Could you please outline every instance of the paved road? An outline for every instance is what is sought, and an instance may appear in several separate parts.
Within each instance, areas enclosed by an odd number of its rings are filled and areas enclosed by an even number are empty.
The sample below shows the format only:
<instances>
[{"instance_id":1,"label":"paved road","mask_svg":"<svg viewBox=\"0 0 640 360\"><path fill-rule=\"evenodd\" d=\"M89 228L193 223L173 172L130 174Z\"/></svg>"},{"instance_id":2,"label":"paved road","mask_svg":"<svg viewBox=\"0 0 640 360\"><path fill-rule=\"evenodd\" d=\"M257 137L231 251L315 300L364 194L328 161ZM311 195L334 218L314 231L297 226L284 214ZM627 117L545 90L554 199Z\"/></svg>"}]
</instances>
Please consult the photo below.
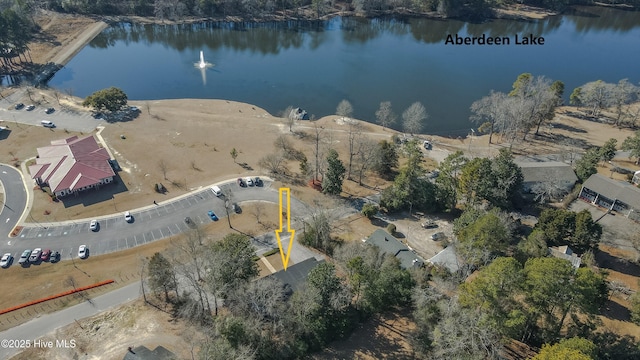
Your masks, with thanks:
<instances>
[{"instance_id":1,"label":"paved road","mask_svg":"<svg viewBox=\"0 0 640 360\"><path fill-rule=\"evenodd\" d=\"M29 111L26 110L26 105L32 104L23 89L17 91L5 98L0 100L0 124L7 127L10 131L21 124L37 126L41 126L40 120L50 120L56 125L56 129L49 129L52 131L63 133L64 129L87 133L94 131L97 126L105 124L102 119L94 119L89 112L78 111L69 109L62 109L56 104L49 104L40 106L36 105L36 109ZM44 110L48 107L53 107L57 110L51 114L46 114ZM19 110L14 109L15 104L23 102L25 106Z\"/></svg>"},{"instance_id":2,"label":"paved road","mask_svg":"<svg viewBox=\"0 0 640 360\"><path fill-rule=\"evenodd\" d=\"M43 315L26 323L17 326L0 333L0 341L5 340L28 340L33 344L35 340L53 332L55 330L70 324L77 320L95 315L101 312L139 298L141 296L140 283L136 282L97 297L91 300L65 309L54 313ZM7 359L12 356L23 350L19 348L8 348L4 346L0 346L0 359ZM47 339L54 342L65 340L69 341L74 339L59 339L55 338Z\"/></svg>"},{"instance_id":3,"label":"paved road","mask_svg":"<svg viewBox=\"0 0 640 360\"><path fill-rule=\"evenodd\" d=\"M27 201L27 194L25 186L19 171L13 167L4 164L0 164L0 182L2 182L4 192L4 196L0 195L1 206L0 211L0 236L3 237L7 236L17 224L25 209Z\"/></svg>"}]
</instances>

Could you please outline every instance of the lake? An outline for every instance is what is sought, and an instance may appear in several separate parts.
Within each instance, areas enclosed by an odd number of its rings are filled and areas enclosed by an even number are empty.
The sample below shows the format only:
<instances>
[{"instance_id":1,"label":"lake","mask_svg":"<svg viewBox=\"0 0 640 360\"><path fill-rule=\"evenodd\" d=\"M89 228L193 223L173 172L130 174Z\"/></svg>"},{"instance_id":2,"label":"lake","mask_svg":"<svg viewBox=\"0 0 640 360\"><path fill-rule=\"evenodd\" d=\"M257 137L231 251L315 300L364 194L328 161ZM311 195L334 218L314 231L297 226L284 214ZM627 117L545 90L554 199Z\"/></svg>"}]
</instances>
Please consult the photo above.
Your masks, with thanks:
<instances>
[{"instance_id":1,"label":"lake","mask_svg":"<svg viewBox=\"0 0 640 360\"><path fill-rule=\"evenodd\" d=\"M108 28L98 36L53 77L48 85L84 97L97 90L111 86L121 87L132 100L180 98L209 98L235 100L260 106L276 116L289 105L303 108L316 117L334 114L341 99L348 99L354 107L354 117L373 122L380 101L390 101L398 117L412 102L421 101L430 116L425 123L423 132L444 135L466 135L472 125L469 121L471 103L494 90L508 92L519 73L528 72L564 82L566 102L573 88L598 79L613 83L626 77L636 85L640 80L640 13L596 7L577 7L563 15L536 21L494 20L482 23L469 23L456 20L334 18L325 22L239 23L209 23L174 25L146 25L121 23ZM453 45L445 43L449 37L507 38L509 45ZM514 42L530 35L544 38L544 45L519 45ZM212 66L202 70L193 65L199 61L200 51Z\"/></svg>"}]
</instances>

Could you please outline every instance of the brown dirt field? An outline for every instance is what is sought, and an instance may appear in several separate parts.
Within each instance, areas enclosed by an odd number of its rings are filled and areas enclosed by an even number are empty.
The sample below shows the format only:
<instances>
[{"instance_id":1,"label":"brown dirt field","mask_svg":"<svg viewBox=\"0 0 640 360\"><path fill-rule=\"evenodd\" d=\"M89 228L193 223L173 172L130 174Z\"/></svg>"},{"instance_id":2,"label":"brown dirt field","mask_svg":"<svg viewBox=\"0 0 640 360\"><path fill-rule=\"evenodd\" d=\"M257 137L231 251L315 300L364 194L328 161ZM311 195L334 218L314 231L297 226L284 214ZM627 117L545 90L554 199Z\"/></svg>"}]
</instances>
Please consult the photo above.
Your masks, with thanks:
<instances>
[{"instance_id":1,"label":"brown dirt field","mask_svg":"<svg viewBox=\"0 0 640 360\"><path fill-rule=\"evenodd\" d=\"M11 359L17 360L44 359L62 360L82 358L87 359L120 360L126 355L128 346L135 347L143 345L152 350L160 345L175 353L178 359L190 359L193 351L197 353L198 349L196 345L202 339L202 335L181 321L176 321L168 314L145 304L141 299L105 312L90 318L80 320L75 324L69 325L42 339L46 341L66 340L76 340L76 347L72 349L56 348L51 350L30 348Z\"/></svg>"}]
</instances>

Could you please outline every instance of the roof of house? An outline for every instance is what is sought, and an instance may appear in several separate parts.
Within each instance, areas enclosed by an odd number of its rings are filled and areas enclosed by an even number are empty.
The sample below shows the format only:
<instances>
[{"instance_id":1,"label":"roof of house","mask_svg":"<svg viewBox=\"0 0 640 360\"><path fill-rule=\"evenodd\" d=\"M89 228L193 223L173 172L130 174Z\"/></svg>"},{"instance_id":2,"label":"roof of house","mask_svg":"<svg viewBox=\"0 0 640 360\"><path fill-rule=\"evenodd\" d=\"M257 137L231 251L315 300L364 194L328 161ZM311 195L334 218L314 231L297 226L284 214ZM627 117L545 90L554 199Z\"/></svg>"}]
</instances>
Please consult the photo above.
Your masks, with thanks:
<instances>
[{"instance_id":1,"label":"roof of house","mask_svg":"<svg viewBox=\"0 0 640 360\"><path fill-rule=\"evenodd\" d=\"M279 280L284 284L290 286L293 291L298 290L305 282L310 271L318 265L323 261L319 261L312 257L301 262L287 267L286 272L285 270L281 270L271 275Z\"/></svg>"},{"instance_id":2,"label":"roof of house","mask_svg":"<svg viewBox=\"0 0 640 360\"><path fill-rule=\"evenodd\" d=\"M449 245L444 249L434 256L428 260L432 264L441 266L447 269L452 273L454 273L460 270L462 264L457 255L454 245Z\"/></svg>"},{"instance_id":3,"label":"roof of house","mask_svg":"<svg viewBox=\"0 0 640 360\"><path fill-rule=\"evenodd\" d=\"M370 235L366 242L376 246L383 252L396 257L400 262L401 266L406 269L416 266L422 266L424 262L416 253L387 232L381 229L377 229L374 233Z\"/></svg>"},{"instance_id":4,"label":"roof of house","mask_svg":"<svg viewBox=\"0 0 640 360\"><path fill-rule=\"evenodd\" d=\"M583 186L588 189L608 198L612 200L617 200L630 206L635 209L640 210L640 189L626 182L609 178L600 174L594 174L585 181Z\"/></svg>"},{"instance_id":5,"label":"roof of house","mask_svg":"<svg viewBox=\"0 0 640 360\"><path fill-rule=\"evenodd\" d=\"M38 157L35 164L28 167L33 179L39 178L50 186L52 192L68 189L74 190L98 183L101 179L116 176L109 162L110 157L106 149L100 147L93 136L82 138L74 136L66 139L52 141L50 146L42 147L37 149Z\"/></svg>"},{"instance_id":6,"label":"roof of house","mask_svg":"<svg viewBox=\"0 0 640 360\"><path fill-rule=\"evenodd\" d=\"M537 182L560 181L575 183L579 180L570 165L562 162L552 161L546 161L542 162L515 162L521 168L524 182Z\"/></svg>"},{"instance_id":7,"label":"roof of house","mask_svg":"<svg viewBox=\"0 0 640 360\"><path fill-rule=\"evenodd\" d=\"M144 346L139 346L128 351L122 360L173 360L178 359L176 355L167 349L162 346L157 346L153 351Z\"/></svg>"},{"instance_id":8,"label":"roof of house","mask_svg":"<svg viewBox=\"0 0 640 360\"><path fill-rule=\"evenodd\" d=\"M567 246L561 246L557 248L549 247L549 252L553 257L564 259L569 261L572 265L576 269L580 267L581 262L581 258L574 254L571 249Z\"/></svg>"}]
</instances>

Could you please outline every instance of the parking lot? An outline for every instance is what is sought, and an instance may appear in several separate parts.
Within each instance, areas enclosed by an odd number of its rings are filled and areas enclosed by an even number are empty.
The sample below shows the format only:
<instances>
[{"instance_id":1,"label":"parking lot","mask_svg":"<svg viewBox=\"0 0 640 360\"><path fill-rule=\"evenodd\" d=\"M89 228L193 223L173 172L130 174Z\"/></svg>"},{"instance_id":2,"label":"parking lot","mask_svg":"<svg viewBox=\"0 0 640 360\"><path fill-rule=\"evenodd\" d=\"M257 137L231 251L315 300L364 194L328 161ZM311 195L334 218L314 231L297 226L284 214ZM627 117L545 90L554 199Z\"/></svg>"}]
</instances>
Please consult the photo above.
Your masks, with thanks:
<instances>
[{"instance_id":1,"label":"parking lot","mask_svg":"<svg viewBox=\"0 0 640 360\"><path fill-rule=\"evenodd\" d=\"M27 108L31 103L24 93L24 89L16 92L5 98L0 100L0 120L6 124L16 123L37 126L41 126L41 120L48 120L54 123L57 129L89 133L93 131L99 125L105 122L101 119L96 119L92 117L89 111L81 111L70 109L64 109L56 104L36 105L34 109L29 111ZM49 114L45 113L45 109L52 107L56 110ZM20 109L15 109L15 105L23 102L25 106Z\"/></svg>"}]
</instances>

